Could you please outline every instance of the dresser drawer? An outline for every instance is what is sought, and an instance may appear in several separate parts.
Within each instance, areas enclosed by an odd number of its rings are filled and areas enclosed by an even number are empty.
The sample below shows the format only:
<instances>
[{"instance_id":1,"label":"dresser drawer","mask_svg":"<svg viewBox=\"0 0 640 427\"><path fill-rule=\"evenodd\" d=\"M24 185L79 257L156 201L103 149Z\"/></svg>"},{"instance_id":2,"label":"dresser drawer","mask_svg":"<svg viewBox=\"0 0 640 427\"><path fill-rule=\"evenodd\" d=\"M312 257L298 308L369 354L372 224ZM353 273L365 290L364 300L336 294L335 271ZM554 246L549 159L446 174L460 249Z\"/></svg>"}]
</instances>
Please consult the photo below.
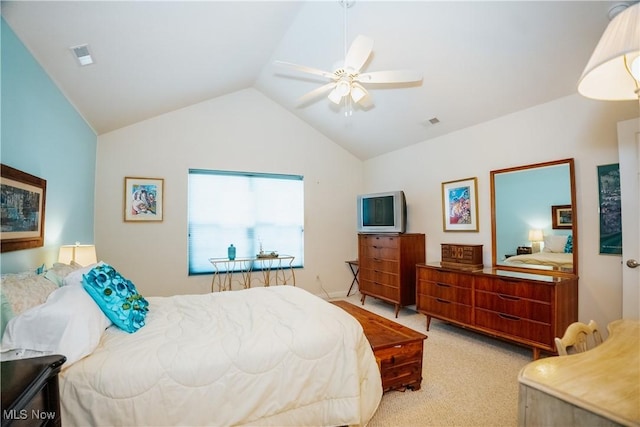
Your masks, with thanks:
<instances>
[{"instance_id":1,"label":"dresser drawer","mask_svg":"<svg viewBox=\"0 0 640 427\"><path fill-rule=\"evenodd\" d=\"M471 296L472 292L470 288L463 288L439 282L432 282L423 280L419 280L417 284L418 288L418 295L423 295L442 299L453 302L461 303L467 305L472 305Z\"/></svg>"},{"instance_id":2,"label":"dresser drawer","mask_svg":"<svg viewBox=\"0 0 640 427\"><path fill-rule=\"evenodd\" d=\"M389 286L394 287L400 287L399 278L398 274L391 273L383 271L367 269L360 269L359 276L360 280L366 280L379 283L383 283Z\"/></svg>"},{"instance_id":3,"label":"dresser drawer","mask_svg":"<svg viewBox=\"0 0 640 427\"><path fill-rule=\"evenodd\" d=\"M467 324L471 323L472 317L472 308L470 305L460 304L440 298L436 298L419 294L417 296L416 307L418 311L435 317Z\"/></svg>"},{"instance_id":4,"label":"dresser drawer","mask_svg":"<svg viewBox=\"0 0 640 427\"><path fill-rule=\"evenodd\" d=\"M398 274L400 271L400 262L392 260L374 259L370 258L366 258L360 262L360 269L385 272L390 273Z\"/></svg>"},{"instance_id":5,"label":"dresser drawer","mask_svg":"<svg viewBox=\"0 0 640 427\"><path fill-rule=\"evenodd\" d=\"M528 281L523 281L483 277L475 277L475 286L476 290L492 292L499 294L531 299L551 303L553 300L554 286Z\"/></svg>"},{"instance_id":6,"label":"dresser drawer","mask_svg":"<svg viewBox=\"0 0 640 427\"><path fill-rule=\"evenodd\" d=\"M467 287L471 288L473 279L472 275L468 275L428 268L417 268L418 279L426 280L456 286Z\"/></svg>"},{"instance_id":7,"label":"dresser drawer","mask_svg":"<svg viewBox=\"0 0 640 427\"><path fill-rule=\"evenodd\" d=\"M507 314L476 308L475 313L475 318L476 326L486 328L504 333L519 338L541 343L553 348L553 335L551 325L548 323L538 322Z\"/></svg>"},{"instance_id":8,"label":"dresser drawer","mask_svg":"<svg viewBox=\"0 0 640 427\"><path fill-rule=\"evenodd\" d=\"M373 351L380 368L382 380L383 390L396 389L407 386L411 387L419 390L422 376L423 340L413 342Z\"/></svg>"},{"instance_id":9,"label":"dresser drawer","mask_svg":"<svg viewBox=\"0 0 640 427\"><path fill-rule=\"evenodd\" d=\"M378 282L374 282L370 280L364 279L360 279L360 289L363 294L368 294L392 301L400 301L400 288L396 286L392 287Z\"/></svg>"},{"instance_id":10,"label":"dresser drawer","mask_svg":"<svg viewBox=\"0 0 640 427\"><path fill-rule=\"evenodd\" d=\"M366 235L361 235L361 244L369 247L376 248L386 248L397 249L399 246L399 238L395 236Z\"/></svg>"},{"instance_id":11,"label":"dresser drawer","mask_svg":"<svg viewBox=\"0 0 640 427\"><path fill-rule=\"evenodd\" d=\"M551 323L551 304L544 302L530 300L512 296L482 291L476 291L475 298L476 307L488 310L546 323Z\"/></svg>"},{"instance_id":12,"label":"dresser drawer","mask_svg":"<svg viewBox=\"0 0 640 427\"><path fill-rule=\"evenodd\" d=\"M384 260L391 260L398 261L400 256L399 252L396 248L377 247L373 247L368 246L361 248L362 257L364 258Z\"/></svg>"}]
</instances>

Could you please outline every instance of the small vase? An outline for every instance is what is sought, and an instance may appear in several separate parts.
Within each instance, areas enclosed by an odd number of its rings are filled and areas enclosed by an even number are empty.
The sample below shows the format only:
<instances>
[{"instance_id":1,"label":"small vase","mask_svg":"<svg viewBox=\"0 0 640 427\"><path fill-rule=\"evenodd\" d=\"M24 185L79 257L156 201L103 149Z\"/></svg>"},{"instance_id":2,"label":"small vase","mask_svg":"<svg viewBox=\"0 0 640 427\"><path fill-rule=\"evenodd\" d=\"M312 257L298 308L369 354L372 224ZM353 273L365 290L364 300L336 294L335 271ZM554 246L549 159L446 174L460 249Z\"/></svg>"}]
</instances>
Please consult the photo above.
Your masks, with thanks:
<instances>
[{"instance_id":1,"label":"small vase","mask_svg":"<svg viewBox=\"0 0 640 427\"><path fill-rule=\"evenodd\" d=\"M236 254L236 249L232 243L228 248L228 256L229 260L235 260Z\"/></svg>"}]
</instances>

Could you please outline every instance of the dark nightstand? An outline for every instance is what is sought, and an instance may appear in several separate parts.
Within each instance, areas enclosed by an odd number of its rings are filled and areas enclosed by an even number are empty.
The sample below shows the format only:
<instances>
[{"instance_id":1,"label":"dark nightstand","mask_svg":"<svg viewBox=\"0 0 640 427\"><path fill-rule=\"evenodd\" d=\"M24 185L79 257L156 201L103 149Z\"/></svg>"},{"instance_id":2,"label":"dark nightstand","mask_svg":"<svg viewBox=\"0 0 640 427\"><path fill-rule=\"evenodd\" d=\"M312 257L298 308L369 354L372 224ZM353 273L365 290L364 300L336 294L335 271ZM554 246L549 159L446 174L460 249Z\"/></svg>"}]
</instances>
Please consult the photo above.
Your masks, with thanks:
<instances>
[{"instance_id":1,"label":"dark nightstand","mask_svg":"<svg viewBox=\"0 0 640 427\"><path fill-rule=\"evenodd\" d=\"M59 355L46 356L1 362L1 379L2 427L9 426L61 426L60 406L58 382L58 374L67 357Z\"/></svg>"}]
</instances>

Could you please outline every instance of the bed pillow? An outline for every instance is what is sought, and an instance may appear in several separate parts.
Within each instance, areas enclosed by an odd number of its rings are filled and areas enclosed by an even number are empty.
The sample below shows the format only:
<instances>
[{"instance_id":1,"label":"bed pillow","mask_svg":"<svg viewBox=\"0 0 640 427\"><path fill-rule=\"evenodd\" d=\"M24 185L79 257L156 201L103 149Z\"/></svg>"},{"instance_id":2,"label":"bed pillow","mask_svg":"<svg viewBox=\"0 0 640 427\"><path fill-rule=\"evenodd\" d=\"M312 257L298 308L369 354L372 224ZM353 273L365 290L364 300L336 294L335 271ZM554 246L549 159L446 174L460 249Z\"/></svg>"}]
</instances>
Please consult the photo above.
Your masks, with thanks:
<instances>
[{"instance_id":1,"label":"bed pillow","mask_svg":"<svg viewBox=\"0 0 640 427\"><path fill-rule=\"evenodd\" d=\"M548 235L544 237L544 247L543 252L564 253L567 241L568 235Z\"/></svg>"},{"instance_id":2,"label":"bed pillow","mask_svg":"<svg viewBox=\"0 0 640 427\"><path fill-rule=\"evenodd\" d=\"M38 275L32 272L25 273L3 274L0 280L0 288L6 302L11 308L13 315L19 315L28 309L44 303L49 295L58 288L55 284L48 280L43 275Z\"/></svg>"},{"instance_id":3,"label":"bed pillow","mask_svg":"<svg viewBox=\"0 0 640 427\"><path fill-rule=\"evenodd\" d=\"M567 253L572 253L573 251L573 240L572 235L568 235L566 243L564 248L564 252Z\"/></svg>"},{"instance_id":4,"label":"bed pillow","mask_svg":"<svg viewBox=\"0 0 640 427\"><path fill-rule=\"evenodd\" d=\"M64 285L64 278L69 274L81 268L81 265L71 261L71 264L58 263L54 263L52 267L48 269L44 272L44 276L59 287Z\"/></svg>"},{"instance_id":5,"label":"bed pillow","mask_svg":"<svg viewBox=\"0 0 640 427\"><path fill-rule=\"evenodd\" d=\"M105 329L109 327L111 323L87 293L81 286L69 286L56 289L43 304L34 307L11 319L6 328L2 341L2 350L21 349L42 352L48 354L61 354L67 357L66 368L91 353L96 348Z\"/></svg>"},{"instance_id":6,"label":"bed pillow","mask_svg":"<svg viewBox=\"0 0 640 427\"><path fill-rule=\"evenodd\" d=\"M103 265L105 263L101 260L100 262L83 267L81 267L73 271L66 276L63 281L63 286L75 286L73 285L82 286L83 284L83 279L84 275L91 271L95 267L99 265Z\"/></svg>"},{"instance_id":7,"label":"bed pillow","mask_svg":"<svg viewBox=\"0 0 640 427\"><path fill-rule=\"evenodd\" d=\"M133 333L145 325L145 318L148 311L148 302L138 292L134 284L129 280L123 277L110 265L104 263L93 268L83 276L83 286L109 319L117 326L127 332Z\"/></svg>"}]
</instances>

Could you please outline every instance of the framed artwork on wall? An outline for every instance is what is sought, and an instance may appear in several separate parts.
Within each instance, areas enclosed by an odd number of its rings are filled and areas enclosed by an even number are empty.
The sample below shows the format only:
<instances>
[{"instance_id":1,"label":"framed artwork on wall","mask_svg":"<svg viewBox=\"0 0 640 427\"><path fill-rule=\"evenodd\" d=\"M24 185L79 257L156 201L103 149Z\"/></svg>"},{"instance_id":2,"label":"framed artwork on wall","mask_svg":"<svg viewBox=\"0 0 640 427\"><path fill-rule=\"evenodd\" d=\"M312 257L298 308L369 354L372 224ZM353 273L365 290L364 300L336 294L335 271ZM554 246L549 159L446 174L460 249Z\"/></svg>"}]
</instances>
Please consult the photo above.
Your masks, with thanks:
<instances>
[{"instance_id":1,"label":"framed artwork on wall","mask_svg":"<svg viewBox=\"0 0 640 427\"><path fill-rule=\"evenodd\" d=\"M443 227L444 231L479 231L477 196L477 178L474 177L455 181L443 182L442 187L443 223Z\"/></svg>"},{"instance_id":2,"label":"framed artwork on wall","mask_svg":"<svg viewBox=\"0 0 640 427\"><path fill-rule=\"evenodd\" d=\"M599 194L600 232L600 254L617 255L622 255L622 226L621 203L620 174L619 163L614 164L597 166Z\"/></svg>"},{"instance_id":3,"label":"framed artwork on wall","mask_svg":"<svg viewBox=\"0 0 640 427\"><path fill-rule=\"evenodd\" d=\"M39 247L43 247L44 241L45 209L46 197L46 180L39 178L6 165L2 164L0 186L1 200L0 204L1 216L1 252L6 252Z\"/></svg>"},{"instance_id":4,"label":"framed artwork on wall","mask_svg":"<svg viewBox=\"0 0 640 427\"><path fill-rule=\"evenodd\" d=\"M557 205L555 206L551 206L552 214L552 229L572 229L573 224L572 215L572 209L571 205Z\"/></svg>"},{"instance_id":5,"label":"framed artwork on wall","mask_svg":"<svg viewBox=\"0 0 640 427\"><path fill-rule=\"evenodd\" d=\"M124 190L124 221L129 222L138 222L163 221L163 216L164 180L160 178L125 177Z\"/></svg>"}]
</instances>

